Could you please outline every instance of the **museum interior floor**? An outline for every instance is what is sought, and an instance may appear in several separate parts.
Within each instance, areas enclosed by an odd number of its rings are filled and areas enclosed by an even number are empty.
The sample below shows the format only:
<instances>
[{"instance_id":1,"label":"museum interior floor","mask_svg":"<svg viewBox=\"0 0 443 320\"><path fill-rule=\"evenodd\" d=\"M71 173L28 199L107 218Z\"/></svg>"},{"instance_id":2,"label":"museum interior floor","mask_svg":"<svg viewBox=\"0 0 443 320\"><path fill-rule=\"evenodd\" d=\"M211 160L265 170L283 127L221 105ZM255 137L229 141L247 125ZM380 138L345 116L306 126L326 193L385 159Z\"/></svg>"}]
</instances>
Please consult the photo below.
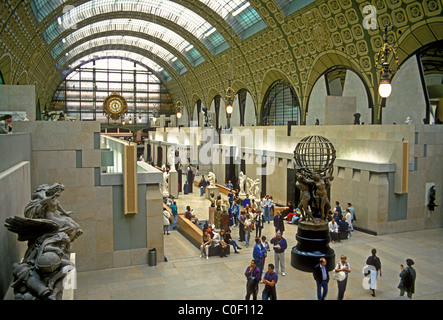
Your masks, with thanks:
<instances>
[{"instance_id":1,"label":"museum interior floor","mask_svg":"<svg viewBox=\"0 0 443 320\"><path fill-rule=\"evenodd\" d=\"M225 258L211 257L207 260L199 257L200 251L175 230L165 237L165 253L167 260L154 266L145 265L83 272L77 272L77 288L74 293L74 300L107 300L111 299L122 300L137 300L141 299L166 300L180 299L195 300L243 300L245 296L245 280L244 271L252 259L253 241L247 249L242 241L238 243L242 248L239 255L232 253ZM335 251L337 260L341 254L347 255L352 271L349 278L345 295L345 300L384 300L401 299L397 287L399 280L400 264L405 264L405 258L412 258L415 262L414 267L417 273L416 287L413 299L428 300L443 300L443 260L441 246L443 242L443 229L432 229L379 236L375 236L357 231L352 232L352 238L330 245ZM284 235L288 242L288 248L285 256L286 276L279 275L277 286L277 295L279 300L316 300L316 286L311 273L302 272L293 268L290 263L292 247L296 245L295 237L297 226L286 223ZM362 271L372 248L376 248L382 263L382 274L377 283L376 297L372 297L369 290L364 288ZM194 188L193 193L186 195L180 194L178 201L179 212L183 212L186 206L190 205L200 219L207 219L209 200L199 196L199 188ZM332 279L329 283L328 301L336 299L337 293L337 284ZM266 223L263 233L270 240L274 233L273 225ZM266 264L275 262L272 248L266 260ZM238 239L238 228L233 227L233 239ZM259 284L259 299L264 285Z\"/></svg>"}]
</instances>

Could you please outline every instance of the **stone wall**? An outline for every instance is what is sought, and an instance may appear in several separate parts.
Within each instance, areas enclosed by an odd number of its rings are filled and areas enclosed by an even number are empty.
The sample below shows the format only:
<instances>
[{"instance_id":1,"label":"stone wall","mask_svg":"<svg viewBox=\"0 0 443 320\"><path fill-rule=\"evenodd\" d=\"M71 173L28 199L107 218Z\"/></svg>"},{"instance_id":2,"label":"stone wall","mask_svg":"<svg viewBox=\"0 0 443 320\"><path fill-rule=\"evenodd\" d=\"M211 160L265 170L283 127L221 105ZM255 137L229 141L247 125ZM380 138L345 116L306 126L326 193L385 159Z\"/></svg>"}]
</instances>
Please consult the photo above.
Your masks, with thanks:
<instances>
[{"instance_id":1,"label":"stone wall","mask_svg":"<svg viewBox=\"0 0 443 320\"><path fill-rule=\"evenodd\" d=\"M0 298L3 299L9 287L10 282L12 278L12 264L21 260L26 250L26 242L18 242L16 234L9 231L3 226L7 217L18 216L23 217L25 206L29 203L31 194L31 180L30 144L30 134L17 134L11 135L7 135L0 135L0 169L0 201L1 205L0 216L0 255L2 258L0 260Z\"/></svg>"}]
</instances>

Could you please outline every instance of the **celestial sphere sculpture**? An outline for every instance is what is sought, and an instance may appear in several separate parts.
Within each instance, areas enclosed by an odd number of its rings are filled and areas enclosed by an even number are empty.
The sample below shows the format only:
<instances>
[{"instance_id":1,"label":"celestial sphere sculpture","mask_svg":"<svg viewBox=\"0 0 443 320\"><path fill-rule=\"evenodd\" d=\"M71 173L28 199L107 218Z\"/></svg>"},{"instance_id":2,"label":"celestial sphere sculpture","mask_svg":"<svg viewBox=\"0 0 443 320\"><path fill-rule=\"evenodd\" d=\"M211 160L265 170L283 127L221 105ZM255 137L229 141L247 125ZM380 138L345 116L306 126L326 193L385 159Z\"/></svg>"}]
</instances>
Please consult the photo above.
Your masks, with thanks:
<instances>
[{"instance_id":1,"label":"celestial sphere sculpture","mask_svg":"<svg viewBox=\"0 0 443 320\"><path fill-rule=\"evenodd\" d=\"M324 174L332 168L336 157L336 150L330 141L322 136L313 135L303 138L296 146L294 152L294 159L299 171L309 175L316 173L320 175Z\"/></svg>"}]
</instances>

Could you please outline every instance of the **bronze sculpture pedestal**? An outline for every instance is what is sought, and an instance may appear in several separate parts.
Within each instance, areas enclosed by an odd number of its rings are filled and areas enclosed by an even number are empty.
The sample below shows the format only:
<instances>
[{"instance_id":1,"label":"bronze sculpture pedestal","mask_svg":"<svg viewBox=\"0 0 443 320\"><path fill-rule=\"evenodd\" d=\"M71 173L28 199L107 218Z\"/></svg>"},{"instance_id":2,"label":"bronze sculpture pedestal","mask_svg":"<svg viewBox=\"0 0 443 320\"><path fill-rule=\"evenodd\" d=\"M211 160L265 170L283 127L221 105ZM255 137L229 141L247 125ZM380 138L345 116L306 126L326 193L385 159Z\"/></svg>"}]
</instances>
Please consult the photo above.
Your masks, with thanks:
<instances>
[{"instance_id":1,"label":"bronze sculpture pedestal","mask_svg":"<svg viewBox=\"0 0 443 320\"><path fill-rule=\"evenodd\" d=\"M307 221L300 221L296 235L297 245L292 248L291 255L291 265L295 268L302 271L311 272L313 271L315 266L319 263L319 258L325 258L327 262L327 270L332 271L335 266L335 251L329 247L330 238L328 225L327 221L315 219L315 222Z\"/></svg>"}]
</instances>

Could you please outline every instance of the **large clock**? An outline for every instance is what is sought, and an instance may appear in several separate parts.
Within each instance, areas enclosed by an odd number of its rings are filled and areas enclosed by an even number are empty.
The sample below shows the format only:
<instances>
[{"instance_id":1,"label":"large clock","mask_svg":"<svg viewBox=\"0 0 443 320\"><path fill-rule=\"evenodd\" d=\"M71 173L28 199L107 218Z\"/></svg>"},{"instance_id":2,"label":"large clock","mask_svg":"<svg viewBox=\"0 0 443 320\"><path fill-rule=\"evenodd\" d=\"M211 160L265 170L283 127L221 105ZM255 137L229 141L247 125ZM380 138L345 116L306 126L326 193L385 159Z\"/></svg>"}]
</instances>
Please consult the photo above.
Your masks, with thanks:
<instances>
[{"instance_id":1,"label":"large clock","mask_svg":"<svg viewBox=\"0 0 443 320\"><path fill-rule=\"evenodd\" d=\"M109 118L110 118L114 120L118 120L121 118L123 118L128 109L127 104L127 102L125 98L116 92L113 92L104 100L103 105L103 113Z\"/></svg>"}]
</instances>

